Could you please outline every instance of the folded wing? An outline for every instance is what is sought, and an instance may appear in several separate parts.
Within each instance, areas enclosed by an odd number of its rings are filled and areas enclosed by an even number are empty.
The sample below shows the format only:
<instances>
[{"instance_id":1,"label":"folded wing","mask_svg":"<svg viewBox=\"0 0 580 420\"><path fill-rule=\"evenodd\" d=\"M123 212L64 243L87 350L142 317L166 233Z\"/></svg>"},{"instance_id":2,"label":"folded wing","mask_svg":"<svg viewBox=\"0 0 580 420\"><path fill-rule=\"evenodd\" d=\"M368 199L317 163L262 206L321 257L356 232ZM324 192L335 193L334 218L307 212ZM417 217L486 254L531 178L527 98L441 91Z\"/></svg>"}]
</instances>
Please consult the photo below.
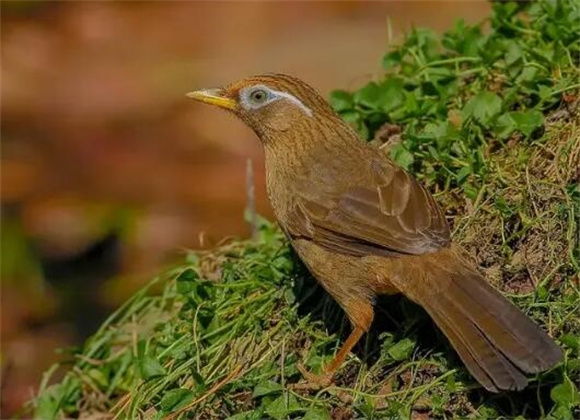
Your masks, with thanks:
<instances>
[{"instance_id":1,"label":"folded wing","mask_svg":"<svg viewBox=\"0 0 580 420\"><path fill-rule=\"evenodd\" d=\"M399 254L422 254L432 252L449 244L449 230L442 211L432 196L405 171L386 160L372 162L367 177L362 177L363 181L354 185L350 184L341 191L334 191L331 197L314 201L308 190L296 191L297 198L286 227L287 232L291 238L302 238L311 240L326 248L349 255L361 256L374 254L392 256Z\"/></svg>"}]
</instances>

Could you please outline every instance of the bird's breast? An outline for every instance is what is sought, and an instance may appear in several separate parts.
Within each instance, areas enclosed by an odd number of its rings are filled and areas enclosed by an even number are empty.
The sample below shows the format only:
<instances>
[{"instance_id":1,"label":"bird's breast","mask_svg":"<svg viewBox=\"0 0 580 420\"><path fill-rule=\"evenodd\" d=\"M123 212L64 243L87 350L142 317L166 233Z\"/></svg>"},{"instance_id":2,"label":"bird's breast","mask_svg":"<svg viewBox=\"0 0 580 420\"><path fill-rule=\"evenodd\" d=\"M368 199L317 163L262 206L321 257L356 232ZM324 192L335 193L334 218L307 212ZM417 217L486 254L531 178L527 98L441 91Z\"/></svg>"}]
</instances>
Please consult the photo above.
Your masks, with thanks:
<instances>
[{"instance_id":1,"label":"bird's breast","mask_svg":"<svg viewBox=\"0 0 580 420\"><path fill-rule=\"evenodd\" d=\"M266 153L266 176L268 196L278 221L283 224L289 211L294 207L297 199L305 200L330 206L344 191L365 183L367 178L363 160L352 161L349 156L331 155L318 154L314 156L308 155L301 156L300 159L294 159L290 154L283 156Z\"/></svg>"}]
</instances>

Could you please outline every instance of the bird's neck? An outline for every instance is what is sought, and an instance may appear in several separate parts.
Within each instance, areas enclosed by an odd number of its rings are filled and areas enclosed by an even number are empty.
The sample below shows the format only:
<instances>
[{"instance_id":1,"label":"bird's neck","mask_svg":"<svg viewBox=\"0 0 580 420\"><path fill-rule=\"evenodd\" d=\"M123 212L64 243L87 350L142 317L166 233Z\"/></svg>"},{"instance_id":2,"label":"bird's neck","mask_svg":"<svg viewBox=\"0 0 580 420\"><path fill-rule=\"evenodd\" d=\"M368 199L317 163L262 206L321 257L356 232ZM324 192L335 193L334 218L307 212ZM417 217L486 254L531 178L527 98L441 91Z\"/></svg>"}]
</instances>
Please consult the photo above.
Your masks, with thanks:
<instances>
[{"instance_id":1,"label":"bird's neck","mask_svg":"<svg viewBox=\"0 0 580 420\"><path fill-rule=\"evenodd\" d=\"M341 154L363 146L362 142L351 127L337 116L322 115L309 118L304 118L284 131L267 131L260 134L265 150L267 164L271 166L282 166L291 170L310 168L317 166L335 158L337 153Z\"/></svg>"},{"instance_id":2,"label":"bird's neck","mask_svg":"<svg viewBox=\"0 0 580 420\"><path fill-rule=\"evenodd\" d=\"M340 183L342 178L349 175L345 172L345 167L350 167L352 163L360 162L362 151L366 146L358 137L351 127L337 117L332 119L328 117L303 121L285 132L270 133L271 137L261 138L264 144L267 182L268 191L272 205L279 219L283 217L278 210L287 208L289 203L293 202L297 189L304 190L313 184L317 184L317 190L321 195L326 191L331 195L336 183Z\"/></svg>"}]
</instances>

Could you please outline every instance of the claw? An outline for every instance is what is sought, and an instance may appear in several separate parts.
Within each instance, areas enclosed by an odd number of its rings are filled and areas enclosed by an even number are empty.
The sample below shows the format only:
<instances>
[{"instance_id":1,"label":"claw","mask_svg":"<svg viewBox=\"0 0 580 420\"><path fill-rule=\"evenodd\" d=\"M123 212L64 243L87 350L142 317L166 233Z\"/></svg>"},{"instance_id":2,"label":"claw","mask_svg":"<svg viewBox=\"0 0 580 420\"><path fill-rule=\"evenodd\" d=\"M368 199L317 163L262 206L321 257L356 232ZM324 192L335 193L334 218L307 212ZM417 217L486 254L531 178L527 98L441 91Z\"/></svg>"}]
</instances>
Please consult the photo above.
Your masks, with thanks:
<instances>
[{"instance_id":1,"label":"claw","mask_svg":"<svg viewBox=\"0 0 580 420\"><path fill-rule=\"evenodd\" d=\"M299 362L297 363L297 367L306 381L304 382L293 385L295 389L317 390L329 387L334 382L334 373L338 370L353 347L367 329L356 326L353 330L347 340L340 349L330 364L323 369L323 373L319 375L314 374L310 372Z\"/></svg>"},{"instance_id":2,"label":"claw","mask_svg":"<svg viewBox=\"0 0 580 420\"><path fill-rule=\"evenodd\" d=\"M319 375L313 373L307 370L301 362L297 362L297 368L304 378L305 382L294 384L293 388L301 390L318 390L329 387L333 383L334 379L334 375L330 372L326 372Z\"/></svg>"}]
</instances>

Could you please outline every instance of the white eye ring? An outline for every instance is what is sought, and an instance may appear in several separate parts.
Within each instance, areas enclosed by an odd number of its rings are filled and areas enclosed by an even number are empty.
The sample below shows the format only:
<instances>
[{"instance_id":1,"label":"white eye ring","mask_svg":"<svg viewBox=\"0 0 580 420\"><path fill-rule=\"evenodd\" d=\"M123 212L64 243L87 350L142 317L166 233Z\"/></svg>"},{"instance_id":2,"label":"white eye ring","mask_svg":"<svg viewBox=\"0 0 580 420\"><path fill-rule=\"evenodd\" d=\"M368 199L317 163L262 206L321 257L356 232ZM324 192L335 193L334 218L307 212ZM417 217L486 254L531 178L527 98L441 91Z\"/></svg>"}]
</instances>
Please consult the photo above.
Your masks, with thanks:
<instances>
[{"instance_id":1,"label":"white eye ring","mask_svg":"<svg viewBox=\"0 0 580 420\"><path fill-rule=\"evenodd\" d=\"M240 99L242 104L244 108L249 109L257 109L275 100L279 99L274 92L273 92L267 87L263 85L254 85L256 86L245 87L240 93Z\"/></svg>"},{"instance_id":2,"label":"white eye ring","mask_svg":"<svg viewBox=\"0 0 580 420\"><path fill-rule=\"evenodd\" d=\"M260 105L264 103L268 100L270 96L268 91L260 88L256 88L249 92L248 97L253 104Z\"/></svg>"},{"instance_id":3,"label":"white eye ring","mask_svg":"<svg viewBox=\"0 0 580 420\"><path fill-rule=\"evenodd\" d=\"M312 110L303 104L299 99L287 92L275 91L264 85L255 85L242 89L240 92L240 101L243 107L248 110L255 110L275 101L283 99L289 101L300 108L308 117L312 117ZM259 93L260 99L254 96Z\"/></svg>"}]
</instances>

